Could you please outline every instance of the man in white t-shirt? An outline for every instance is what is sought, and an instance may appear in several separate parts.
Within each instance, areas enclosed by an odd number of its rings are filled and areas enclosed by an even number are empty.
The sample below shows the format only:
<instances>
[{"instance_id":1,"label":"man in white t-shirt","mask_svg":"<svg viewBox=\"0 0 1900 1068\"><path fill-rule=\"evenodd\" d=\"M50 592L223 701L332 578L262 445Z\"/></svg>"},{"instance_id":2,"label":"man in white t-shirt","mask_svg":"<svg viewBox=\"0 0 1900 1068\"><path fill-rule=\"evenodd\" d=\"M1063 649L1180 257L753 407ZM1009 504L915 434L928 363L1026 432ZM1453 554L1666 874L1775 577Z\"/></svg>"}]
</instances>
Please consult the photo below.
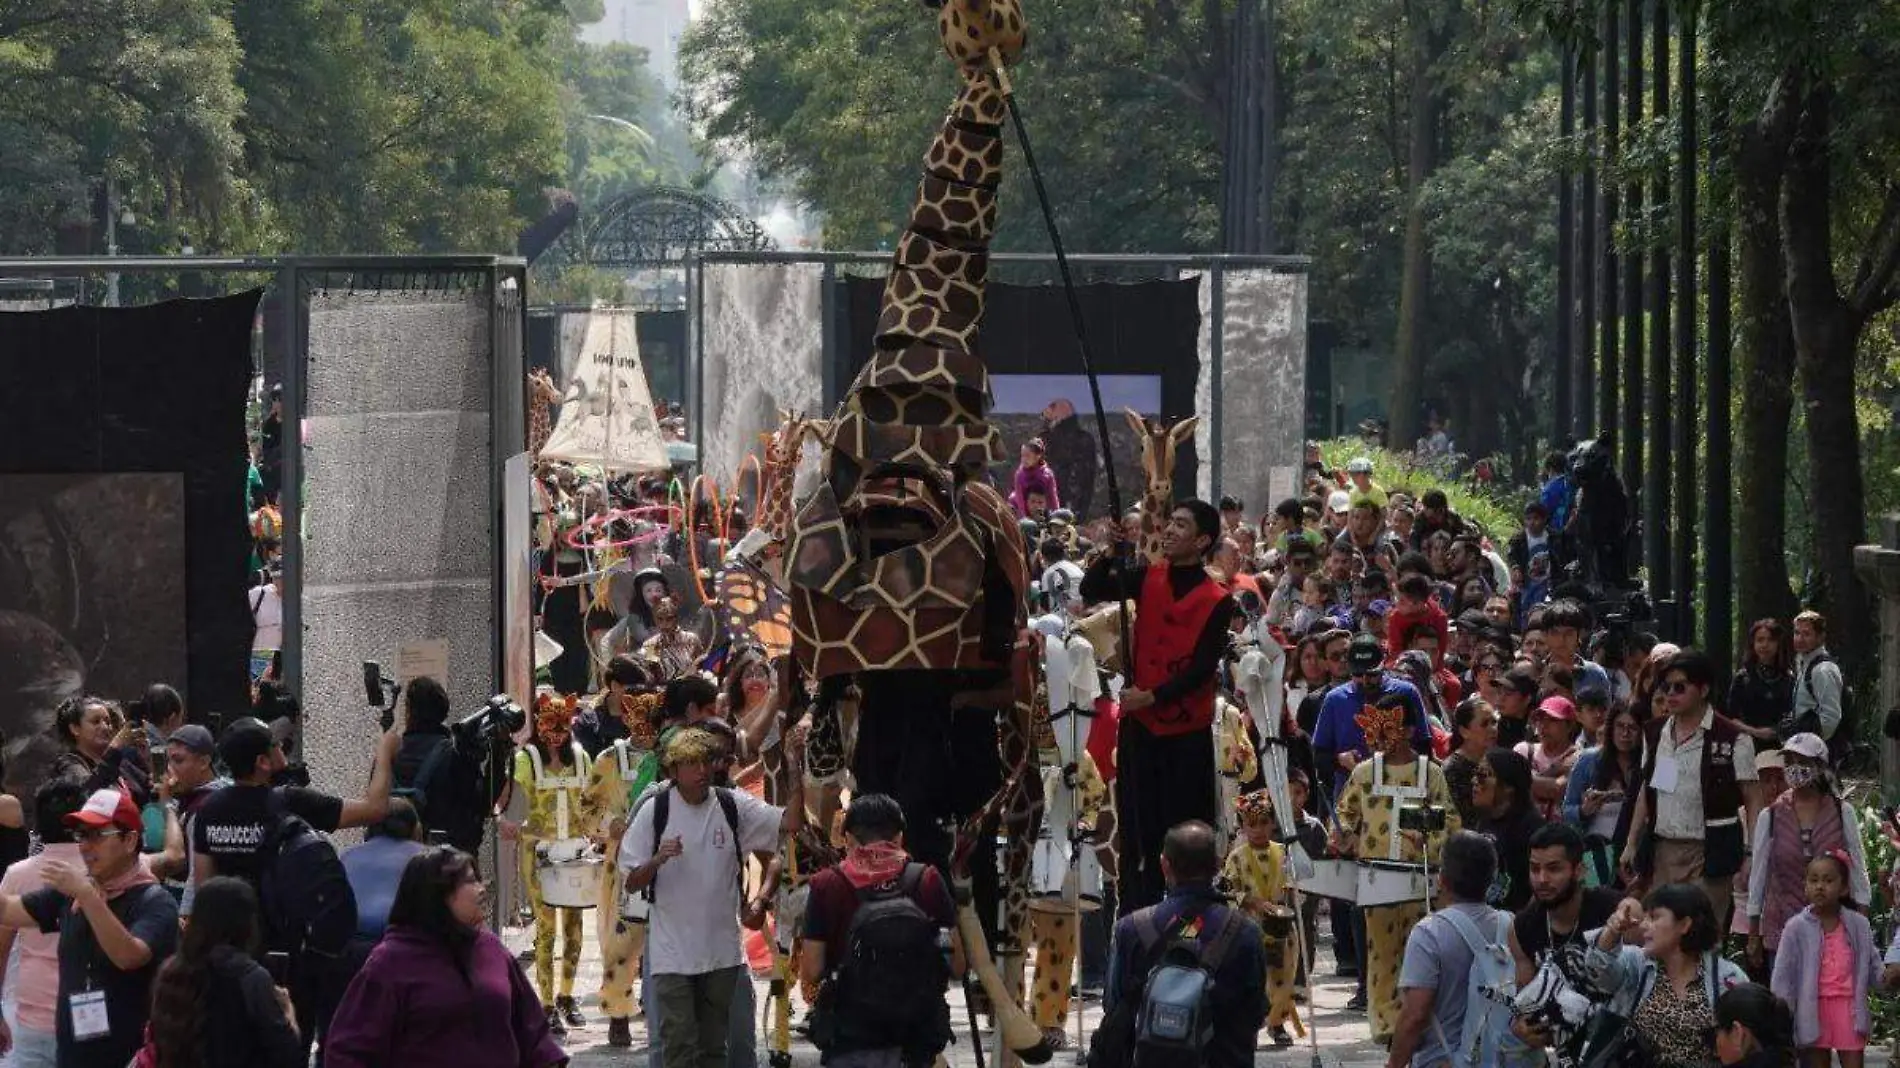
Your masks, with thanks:
<instances>
[{"instance_id":1,"label":"man in white t-shirt","mask_svg":"<svg viewBox=\"0 0 1900 1068\"><path fill-rule=\"evenodd\" d=\"M651 890L652 900L646 951L664 1068L722 1068L727 1062L728 1021L737 984L745 980L738 918L744 854L774 851L781 835L795 832L802 824L802 793L795 793L787 809L768 805L744 791L713 787L712 775L720 744L710 732L692 727L676 734L667 745L663 763L674 785L641 807L623 838L619 860L629 891Z\"/></svg>"}]
</instances>

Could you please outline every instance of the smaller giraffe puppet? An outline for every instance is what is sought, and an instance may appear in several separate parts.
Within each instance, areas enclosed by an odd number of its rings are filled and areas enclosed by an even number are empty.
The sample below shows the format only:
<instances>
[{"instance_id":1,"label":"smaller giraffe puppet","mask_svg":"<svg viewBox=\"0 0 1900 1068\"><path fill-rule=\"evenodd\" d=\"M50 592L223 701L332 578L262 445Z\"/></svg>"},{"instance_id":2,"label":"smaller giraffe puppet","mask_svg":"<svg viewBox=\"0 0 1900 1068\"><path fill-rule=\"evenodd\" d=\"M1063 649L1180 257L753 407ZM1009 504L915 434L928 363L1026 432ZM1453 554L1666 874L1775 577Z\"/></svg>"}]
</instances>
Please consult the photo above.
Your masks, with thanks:
<instances>
[{"instance_id":1,"label":"smaller giraffe puppet","mask_svg":"<svg viewBox=\"0 0 1900 1068\"><path fill-rule=\"evenodd\" d=\"M1161 545L1161 535L1174 505L1173 481L1178 445L1190 438L1198 425L1198 416L1190 416L1170 426L1159 419L1151 419L1126 409L1125 415L1140 444L1140 457L1146 483L1140 507L1140 555L1152 562L1162 561L1164 555Z\"/></svg>"},{"instance_id":2,"label":"smaller giraffe puppet","mask_svg":"<svg viewBox=\"0 0 1900 1068\"><path fill-rule=\"evenodd\" d=\"M529 404L528 408L529 426L528 451L531 457L537 457L550 438L553 428L553 410L560 400L560 393L546 368L535 368L528 376Z\"/></svg>"}]
</instances>

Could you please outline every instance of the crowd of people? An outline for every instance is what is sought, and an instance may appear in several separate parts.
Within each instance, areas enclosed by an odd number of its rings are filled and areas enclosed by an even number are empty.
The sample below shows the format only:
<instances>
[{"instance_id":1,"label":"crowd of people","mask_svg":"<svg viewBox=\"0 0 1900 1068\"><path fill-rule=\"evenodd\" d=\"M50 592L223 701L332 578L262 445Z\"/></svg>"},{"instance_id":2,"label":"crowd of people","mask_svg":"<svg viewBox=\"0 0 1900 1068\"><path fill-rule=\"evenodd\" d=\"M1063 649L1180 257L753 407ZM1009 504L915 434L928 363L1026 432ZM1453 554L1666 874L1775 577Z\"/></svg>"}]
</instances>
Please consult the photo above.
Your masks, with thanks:
<instances>
[{"instance_id":1,"label":"crowd of people","mask_svg":"<svg viewBox=\"0 0 1900 1068\"><path fill-rule=\"evenodd\" d=\"M1036 877L1040 902L1079 924L1074 950L1037 937L1034 1026L1060 1045L1071 990L1102 1000L1089 1063L1250 1065L1259 1046L1292 1042L1326 942L1392 1065L1771 1064L1794 1053L1857 1067L1870 1037L1869 991L1900 982L1900 939L1884 953L1866 913L1877 885L1837 769L1854 724L1819 614L1755 623L1733 675L1565 586L1567 496L1560 466L1512 532L1478 530L1436 490L1414 497L1379 485L1363 457L1333 473L1309 450L1307 491L1255 517L1235 498L1086 520L1066 511L1040 441L1028 444L1012 493L1036 575L1017 648L1044 676L1036 724L1054 866L1100 865L1093 882ZM720 625L716 570L747 522L733 508L689 527L661 484L546 465L536 480L537 613L553 647L521 730L472 740L449 726L449 696L436 679L410 680L358 799L312 791L293 760L296 706L276 683L281 587L269 567L283 532L259 486L255 712L213 730L164 684L127 703L89 695L61 706L52 774L30 799L0 798L0 952L17 956L0 1043L14 1065L212 1065L559 1064L590 999L623 1049L644 1016L654 1068L758 1064L758 951L810 1011L800 1023L831 1066L881 1068L928 1064L952 1039L946 987L986 960L967 939L1023 938L959 913L939 797L897 776L851 775L857 724L888 712L854 690L839 696L843 774L811 773L818 695L782 649ZM491 933L495 882L519 888L534 939L519 957ZM578 991L585 908L594 908L601 985ZM492 820L516 864L485 874L475 855ZM1127 649L1100 620L1126 605ZM578 900L558 876L592 870ZM364 840L341 850L330 836L353 828Z\"/></svg>"}]
</instances>

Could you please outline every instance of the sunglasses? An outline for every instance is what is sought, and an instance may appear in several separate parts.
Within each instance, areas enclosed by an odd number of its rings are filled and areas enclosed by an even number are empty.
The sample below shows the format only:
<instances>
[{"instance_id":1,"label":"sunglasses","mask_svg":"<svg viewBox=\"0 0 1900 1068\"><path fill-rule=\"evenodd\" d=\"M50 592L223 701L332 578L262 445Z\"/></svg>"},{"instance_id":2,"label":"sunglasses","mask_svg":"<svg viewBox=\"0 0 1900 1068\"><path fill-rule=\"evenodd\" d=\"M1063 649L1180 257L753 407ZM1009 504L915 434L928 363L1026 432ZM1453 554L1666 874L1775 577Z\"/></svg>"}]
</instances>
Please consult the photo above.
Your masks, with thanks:
<instances>
[{"instance_id":1,"label":"sunglasses","mask_svg":"<svg viewBox=\"0 0 1900 1068\"><path fill-rule=\"evenodd\" d=\"M1496 673L1503 670L1503 666L1500 662L1482 662L1477 665L1478 670L1483 672Z\"/></svg>"},{"instance_id":2,"label":"sunglasses","mask_svg":"<svg viewBox=\"0 0 1900 1068\"><path fill-rule=\"evenodd\" d=\"M74 841L81 844L125 836L128 832L119 828L106 828L102 829L77 829L70 834Z\"/></svg>"},{"instance_id":3,"label":"sunglasses","mask_svg":"<svg viewBox=\"0 0 1900 1068\"><path fill-rule=\"evenodd\" d=\"M1658 692L1671 696L1686 694L1691 689L1690 684L1685 681L1663 682L1658 688Z\"/></svg>"}]
</instances>

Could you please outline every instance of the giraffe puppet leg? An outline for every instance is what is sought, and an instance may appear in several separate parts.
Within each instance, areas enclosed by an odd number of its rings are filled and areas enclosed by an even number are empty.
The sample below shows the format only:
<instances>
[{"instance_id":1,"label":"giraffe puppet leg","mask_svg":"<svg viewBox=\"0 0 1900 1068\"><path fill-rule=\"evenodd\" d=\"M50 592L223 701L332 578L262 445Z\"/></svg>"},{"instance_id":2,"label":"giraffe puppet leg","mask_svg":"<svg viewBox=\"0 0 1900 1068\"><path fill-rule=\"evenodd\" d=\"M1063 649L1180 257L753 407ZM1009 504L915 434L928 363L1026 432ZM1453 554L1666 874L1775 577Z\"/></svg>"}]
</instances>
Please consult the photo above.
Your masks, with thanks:
<instances>
[{"instance_id":1,"label":"giraffe puppet leg","mask_svg":"<svg viewBox=\"0 0 1900 1068\"><path fill-rule=\"evenodd\" d=\"M1036 954L1032 1008L1035 1021L1045 1032L1063 1030L1067 1024L1072 973L1075 957L1075 944L1077 916L1071 913L1031 910L1030 931Z\"/></svg>"}]
</instances>

